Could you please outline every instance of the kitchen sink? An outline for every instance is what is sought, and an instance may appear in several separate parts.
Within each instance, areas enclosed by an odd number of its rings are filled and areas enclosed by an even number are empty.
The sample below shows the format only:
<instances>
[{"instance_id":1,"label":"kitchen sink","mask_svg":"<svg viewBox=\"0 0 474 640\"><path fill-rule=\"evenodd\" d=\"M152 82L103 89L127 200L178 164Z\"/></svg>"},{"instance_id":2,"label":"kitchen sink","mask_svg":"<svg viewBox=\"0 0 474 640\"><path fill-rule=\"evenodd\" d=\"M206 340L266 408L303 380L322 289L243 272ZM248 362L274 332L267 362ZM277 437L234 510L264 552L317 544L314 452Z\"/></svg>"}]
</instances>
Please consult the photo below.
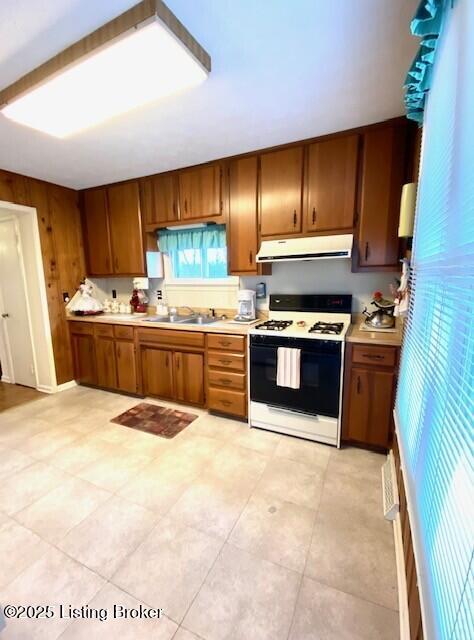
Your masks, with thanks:
<instances>
[{"instance_id":1,"label":"kitchen sink","mask_svg":"<svg viewBox=\"0 0 474 640\"><path fill-rule=\"evenodd\" d=\"M184 319L184 323L191 324L202 325L206 325L214 323L219 321L219 318L217 318L210 316L194 316L196 317L189 318L185 320Z\"/></svg>"},{"instance_id":2,"label":"kitchen sink","mask_svg":"<svg viewBox=\"0 0 474 640\"><path fill-rule=\"evenodd\" d=\"M152 316L143 320L147 322L165 323L180 324L188 321L188 317L178 316Z\"/></svg>"}]
</instances>

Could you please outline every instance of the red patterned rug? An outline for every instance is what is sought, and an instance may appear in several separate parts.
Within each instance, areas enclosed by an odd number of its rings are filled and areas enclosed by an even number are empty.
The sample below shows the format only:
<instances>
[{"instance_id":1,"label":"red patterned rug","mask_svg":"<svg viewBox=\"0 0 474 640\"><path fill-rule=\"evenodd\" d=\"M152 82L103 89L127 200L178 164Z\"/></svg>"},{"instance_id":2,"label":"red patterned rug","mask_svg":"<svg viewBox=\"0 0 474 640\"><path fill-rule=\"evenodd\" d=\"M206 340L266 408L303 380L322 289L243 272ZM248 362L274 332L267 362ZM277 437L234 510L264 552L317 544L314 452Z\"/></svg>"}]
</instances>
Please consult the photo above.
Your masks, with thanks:
<instances>
[{"instance_id":1,"label":"red patterned rug","mask_svg":"<svg viewBox=\"0 0 474 640\"><path fill-rule=\"evenodd\" d=\"M165 438L172 438L179 433L198 417L197 415L172 409L158 405L146 403L141 403L132 408L111 420L111 422L142 431L155 434Z\"/></svg>"}]
</instances>

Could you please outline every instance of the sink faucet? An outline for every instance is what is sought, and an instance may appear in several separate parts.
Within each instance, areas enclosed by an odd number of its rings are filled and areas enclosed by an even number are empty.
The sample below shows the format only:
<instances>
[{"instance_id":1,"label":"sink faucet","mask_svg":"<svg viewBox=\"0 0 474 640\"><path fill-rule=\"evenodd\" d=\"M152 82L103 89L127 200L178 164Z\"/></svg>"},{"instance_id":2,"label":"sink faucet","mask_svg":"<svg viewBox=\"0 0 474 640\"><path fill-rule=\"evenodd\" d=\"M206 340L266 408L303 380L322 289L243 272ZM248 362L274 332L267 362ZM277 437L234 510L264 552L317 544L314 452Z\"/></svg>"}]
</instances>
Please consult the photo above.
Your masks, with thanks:
<instances>
[{"instance_id":1,"label":"sink faucet","mask_svg":"<svg viewBox=\"0 0 474 640\"><path fill-rule=\"evenodd\" d=\"M192 316L196 315L195 311L190 307L185 305L184 306L180 306L179 309L186 309L190 312L189 315Z\"/></svg>"}]
</instances>

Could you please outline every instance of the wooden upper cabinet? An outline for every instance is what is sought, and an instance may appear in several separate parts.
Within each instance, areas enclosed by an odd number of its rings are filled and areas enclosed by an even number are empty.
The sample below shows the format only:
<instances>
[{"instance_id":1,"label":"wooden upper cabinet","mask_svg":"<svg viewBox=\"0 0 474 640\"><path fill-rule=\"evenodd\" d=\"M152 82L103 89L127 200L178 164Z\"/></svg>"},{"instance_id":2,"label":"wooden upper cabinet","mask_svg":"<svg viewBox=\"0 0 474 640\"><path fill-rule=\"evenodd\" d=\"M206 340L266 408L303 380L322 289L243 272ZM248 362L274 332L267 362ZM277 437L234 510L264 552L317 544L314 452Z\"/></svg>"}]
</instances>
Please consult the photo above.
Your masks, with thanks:
<instances>
[{"instance_id":1,"label":"wooden upper cabinet","mask_svg":"<svg viewBox=\"0 0 474 640\"><path fill-rule=\"evenodd\" d=\"M179 192L180 218L183 220L203 218L218 216L222 215L221 180L221 164L208 165L208 166L181 171L179 174Z\"/></svg>"},{"instance_id":2,"label":"wooden upper cabinet","mask_svg":"<svg viewBox=\"0 0 474 640\"><path fill-rule=\"evenodd\" d=\"M324 231L349 231L353 228L356 204L357 172L357 164L359 135L351 135L326 140L309 145L308 152L308 166L306 182L305 215L304 230L313 232Z\"/></svg>"},{"instance_id":3,"label":"wooden upper cabinet","mask_svg":"<svg viewBox=\"0 0 474 640\"><path fill-rule=\"evenodd\" d=\"M178 204L178 196L177 177L173 174L161 174L142 180L140 186L140 200L144 221L146 225L159 226L165 223L176 221L179 219Z\"/></svg>"},{"instance_id":4,"label":"wooden upper cabinet","mask_svg":"<svg viewBox=\"0 0 474 640\"><path fill-rule=\"evenodd\" d=\"M355 267L375 269L382 267L398 268L398 238L397 234L401 193L405 175L407 132L406 124L392 124L384 127L369 129L364 135L363 146L360 213L357 246L358 263Z\"/></svg>"},{"instance_id":5,"label":"wooden upper cabinet","mask_svg":"<svg viewBox=\"0 0 474 640\"><path fill-rule=\"evenodd\" d=\"M107 188L107 192L110 232L113 256L113 272L117 275L145 275L144 252L138 186L137 181L115 185Z\"/></svg>"},{"instance_id":6,"label":"wooden upper cabinet","mask_svg":"<svg viewBox=\"0 0 474 640\"><path fill-rule=\"evenodd\" d=\"M256 254L258 250L257 205L257 179L258 163L257 156L233 160L229 166L229 213L228 220L229 242L229 261L231 273L257 273Z\"/></svg>"},{"instance_id":7,"label":"wooden upper cabinet","mask_svg":"<svg viewBox=\"0 0 474 640\"><path fill-rule=\"evenodd\" d=\"M261 184L260 189L260 230L262 236L283 235L289 235L301 232L302 181L303 177L303 147L293 147L286 149L260 155Z\"/></svg>"},{"instance_id":8,"label":"wooden upper cabinet","mask_svg":"<svg viewBox=\"0 0 474 640\"><path fill-rule=\"evenodd\" d=\"M106 189L93 189L84 192L84 200L83 215L86 259L88 275L109 275L113 272L112 261L112 255L108 219Z\"/></svg>"}]
</instances>

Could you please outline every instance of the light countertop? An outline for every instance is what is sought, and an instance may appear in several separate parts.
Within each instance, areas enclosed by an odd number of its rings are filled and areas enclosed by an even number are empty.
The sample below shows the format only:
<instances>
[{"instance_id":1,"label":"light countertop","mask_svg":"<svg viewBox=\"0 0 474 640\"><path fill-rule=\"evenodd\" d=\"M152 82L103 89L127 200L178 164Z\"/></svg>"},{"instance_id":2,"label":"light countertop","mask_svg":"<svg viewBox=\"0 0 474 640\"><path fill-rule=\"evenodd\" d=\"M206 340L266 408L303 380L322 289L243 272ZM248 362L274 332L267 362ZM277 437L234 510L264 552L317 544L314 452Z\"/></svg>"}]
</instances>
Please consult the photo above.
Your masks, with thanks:
<instances>
[{"instance_id":1,"label":"light countertop","mask_svg":"<svg viewBox=\"0 0 474 640\"><path fill-rule=\"evenodd\" d=\"M215 323L204 325L184 323L152 322L146 321L144 316L135 317L132 315L106 314L95 316L79 316L67 315L67 321L84 322L100 324L112 324L132 326L150 329L156 328L183 331L195 331L207 333L221 333L241 335L247 335L248 331L256 323L249 323L249 325L240 325L233 323L228 320L219 320Z\"/></svg>"},{"instance_id":2,"label":"light countertop","mask_svg":"<svg viewBox=\"0 0 474 640\"><path fill-rule=\"evenodd\" d=\"M382 346L393 346L400 347L402 343L403 327L403 322L398 318L396 319L395 332L367 331L360 329L360 325L363 320L363 315L356 317L354 322L350 327L346 337L347 342L370 344Z\"/></svg>"}]
</instances>

